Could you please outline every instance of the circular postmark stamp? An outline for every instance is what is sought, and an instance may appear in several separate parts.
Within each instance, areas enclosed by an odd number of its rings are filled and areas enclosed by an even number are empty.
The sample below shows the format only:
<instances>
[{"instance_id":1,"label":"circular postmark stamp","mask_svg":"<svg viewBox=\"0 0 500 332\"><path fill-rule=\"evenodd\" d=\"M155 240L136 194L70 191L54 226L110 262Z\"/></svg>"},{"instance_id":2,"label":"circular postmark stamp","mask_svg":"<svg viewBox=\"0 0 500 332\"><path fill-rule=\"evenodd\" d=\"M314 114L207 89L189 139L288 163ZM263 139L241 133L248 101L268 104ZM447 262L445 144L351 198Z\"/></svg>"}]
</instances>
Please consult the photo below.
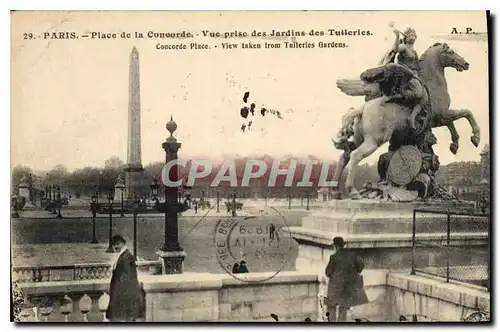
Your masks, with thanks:
<instances>
[{"instance_id":1,"label":"circular postmark stamp","mask_svg":"<svg viewBox=\"0 0 500 332\"><path fill-rule=\"evenodd\" d=\"M244 215L233 217L222 218L215 223L213 237L217 260L224 271L231 275L236 279L245 282L262 282L267 281L286 269L293 269L292 260L294 252L294 241L290 234L284 231L288 228L284 215L274 207L267 206L246 208ZM251 279L244 277L247 272L260 272L262 276L258 277L253 276Z\"/></svg>"}]
</instances>

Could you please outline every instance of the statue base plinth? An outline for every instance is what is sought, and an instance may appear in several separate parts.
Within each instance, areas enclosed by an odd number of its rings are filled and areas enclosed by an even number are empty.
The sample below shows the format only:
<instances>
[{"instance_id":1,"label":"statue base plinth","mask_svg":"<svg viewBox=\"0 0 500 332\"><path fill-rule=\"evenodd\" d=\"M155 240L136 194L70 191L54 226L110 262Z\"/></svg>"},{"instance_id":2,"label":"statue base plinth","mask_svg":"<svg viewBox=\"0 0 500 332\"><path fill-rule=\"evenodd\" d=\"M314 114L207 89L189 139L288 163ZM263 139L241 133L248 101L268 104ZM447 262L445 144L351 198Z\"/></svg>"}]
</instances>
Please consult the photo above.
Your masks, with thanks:
<instances>
[{"instance_id":1,"label":"statue base plinth","mask_svg":"<svg viewBox=\"0 0 500 332\"><path fill-rule=\"evenodd\" d=\"M416 202L412 203L387 202L364 200L341 200L339 201L330 201L325 207L306 216L301 221L301 227L289 227L287 231L299 245L298 253L295 263L295 270L323 274L333 251L331 242L335 236L342 236L346 242L346 247L354 251L362 260L365 266L363 273L366 293L370 302L362 306L363 314L375 316L383 314L385 299L385 280L388 272L401 272L410 273L413 255L412 242L413 208L432 210L443 214L427 214L419 212L416 226L417 240L431 244L426 248L419 248L416 262L416 266L446 266L446 252L440 246L446 237L447 221L446 210L458 211L460 207L474 206L469 203L458 206L452 202L447 201L431 203ZM452 245L476 248L478 253L488 251L489 244L488 235L489 223L484 222L484 217L466 215L453 217ZM466 254L454 252L452 259L455 265L464 266L487 265L486 255ZM320 294L326 294L326 279L322 279ZM477 218L483 218L481 223ZM469 233L472 228L475 233Z\"/></svg>"},{"instance_id":2,"label":"statue base plinth","mask_svg":"<svg viewBox=\"0 0 500 332\"><path fill-rule=\"evenodd\" d=\"M433 202L392 202L366 199L368 200L336 200L328 201L323 207L302 218L300 225L304 228L329 232L347 234L376 234L380 233L391 234L412 234L413 210L418 209L437 211L442 211L443 215L432 218L421 218L417 226L417 232L442 232L446 227L447 220L445 214L447 210L456 211L462 210L470 212L474 207L474 203L466 202L439 201ZM477 229L474 218L470 216L454 227L458 231L465 231L469 229Z\"/></svg>"},{"instance_id":3,"label":"statue base plinth","mask_svg":"<svg viewBox=\"0 0 500 332\"><path fill-rule=\"evenodd\" d=\"M163 262L162 267L162 274L181 274L183 270L183 261L187 256L184 251L161 251L161 250L156 253Z\"/></svg>"}]
</instances>

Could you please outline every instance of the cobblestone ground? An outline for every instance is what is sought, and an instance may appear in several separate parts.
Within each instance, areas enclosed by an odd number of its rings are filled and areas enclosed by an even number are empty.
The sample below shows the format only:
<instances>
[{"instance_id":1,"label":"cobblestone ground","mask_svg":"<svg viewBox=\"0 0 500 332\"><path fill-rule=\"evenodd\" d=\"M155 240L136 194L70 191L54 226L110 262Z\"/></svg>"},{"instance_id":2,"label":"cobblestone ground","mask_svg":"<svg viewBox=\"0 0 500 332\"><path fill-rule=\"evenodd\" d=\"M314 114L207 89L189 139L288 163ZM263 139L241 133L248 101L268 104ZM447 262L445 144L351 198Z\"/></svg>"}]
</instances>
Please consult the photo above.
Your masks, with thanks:
<instances>
[{"instance_id":1,"label":"cobblestone ground","mask_svg":"<svg viewBox=\"0 0 500 332\"><path fill-rule=\"evenodd\" d=\"M30 266L67 265L72 265L76 262L83 263L101 263L113 261L116 254L106 253L107 244L66 243L59 244L29 244L12 246L12 256L15 257L14 266Z\"/></svg>"},{"instance_id":2,"label":"cobblestone ground","mask_svg":"<svg viewBox=\"0 0 500 332\"><path fill-rule=\"evenodd\" d=\"M89 211L81 210L67 210L63 212L64 219L56 219L47 211L22 211L20 219L13 219L11 223L14 265L19 265L21 261L33 264L67 265L71 263L102 262L111 260L110 255L105 253L107 247L109 220L107 215L99 215L96 219L96 236L99 242L98 246L88 244L92 237L92 219ZM199 210L197 214L192 211L185 212L179 221L179 235L181 246L188 255L183 265L186 272L224 273L216 256L216 247L213 241L213 230L218 220L228 217L226 212L219 212L211 211L206 217L202 217L207 211ZM156 253L164 242L164 218L162 214L152 216L138 216L138 257L147 260L157 260ZM271 256L261 254L249 262L248 267L251 272L264 272L276 270L284 267L284 270L293 270L298 249L295 241L291 240L291 246L282 246L282 256L275 253ZM132 251L133 221L131 215L123 218L113 215L113 234L120 234L125 237ZM290 226L300 225L300 220L308 212L298 209L282 209L281 213L286 217L286 223ZM232 242L240 252L250 253L255 250L251 247L242 250L244 237L250 243L259 243L254 238L257 234L240 234L246 230L238 230L241 237L237 243L234 237ZM261 217L252 219L253 226L273 222L278 225L280 220L274 216ZM282 257L287 258L285 263L280 262ZM244 214L240 212L241 220L245 219ZM41 244L51 244L43 246L33 246Z\"/></svg>"}]
</instances>

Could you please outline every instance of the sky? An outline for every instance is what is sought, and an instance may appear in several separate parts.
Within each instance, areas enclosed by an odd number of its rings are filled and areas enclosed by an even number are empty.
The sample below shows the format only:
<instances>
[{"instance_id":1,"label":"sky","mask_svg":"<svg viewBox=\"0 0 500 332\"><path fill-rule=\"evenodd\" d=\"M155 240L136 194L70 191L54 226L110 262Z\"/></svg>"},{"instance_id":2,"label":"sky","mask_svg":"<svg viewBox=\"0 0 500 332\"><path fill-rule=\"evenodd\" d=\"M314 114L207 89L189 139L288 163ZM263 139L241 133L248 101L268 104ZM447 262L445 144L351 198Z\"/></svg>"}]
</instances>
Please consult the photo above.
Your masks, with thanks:
<instances>
[{"instance_id":1,"label":"sky","mask_svg":"<svg viewBox=\"0 0 500 332\"><path fill-rule=\"evenodd\" d=\"M71 170L91 166L101 167L107 158L114 155L126 161L128 108L128 84L130 53L134 46L139 50L141 98L142 164L164 160L161 144L168 135L165 125L172 115L178 126L175 135L182 144L179 154L181 158L243 156L268 154L278 157L286 155L314 156L327 160L337 160L340 152L334 149L330 139L339 129L342 116L348 108L362 105L363 99L344 95L336 86L336 80L344 78L356 78L365 69L375 66L395 40L389 22L402 30L409 25L417 31L416 51L420 54L435 42L446 42L471 64L470 69L460 73L451 68L446 70L452 108L466 108L472 111L481 129L481 142L478 149L470 143L471 129L466 119L457 120L456 127L461 137L458 155L449 153L450 134L446 128L433 129L439 141L435 148L442 164L459 161L480 159L480 152L489 139L487 42L473 38L454 40L447 38L454 27L460 30L469 27L478 32L487 31L484 12L223 12L178 12L39 12L35 13L16 13L12 15L11 70L11 165L23 164L38 170L48 170L61 163ZM184 30L200 34L202 30L223 31L321 30L331 29L370 29L374 36L338 37L297 37L298 42L347 42L348 48L222 50L221 43L264 42L270 39L254 38L226 40L197 37L192 40L154 39L121 39L23 40L23 33L31 31L36 35L46 32L72 31L79 35L91 32L179 32ZM240 132L242 99L244 91L250 91L249 102L282 111L283 120L272 117L256 117L251 132ZM156 43L171 44L194 42L210 44L211 50L156 50ZM373 163L387 147L382 147L366 161Z\"/></svg>"}]
</instances>

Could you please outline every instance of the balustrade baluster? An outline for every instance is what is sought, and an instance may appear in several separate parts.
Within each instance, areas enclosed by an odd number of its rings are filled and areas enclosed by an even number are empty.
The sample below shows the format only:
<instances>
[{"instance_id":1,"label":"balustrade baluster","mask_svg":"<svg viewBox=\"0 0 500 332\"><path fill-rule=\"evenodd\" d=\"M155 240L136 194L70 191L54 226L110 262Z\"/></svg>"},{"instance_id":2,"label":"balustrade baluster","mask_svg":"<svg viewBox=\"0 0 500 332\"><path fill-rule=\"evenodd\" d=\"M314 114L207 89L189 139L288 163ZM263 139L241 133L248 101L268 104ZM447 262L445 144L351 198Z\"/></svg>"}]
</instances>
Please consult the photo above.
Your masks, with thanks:
<instances>
[{"instance_id":1,"label":"balustrade baluster","mask_svg":"<svg viewBox=\"0 0 500 332\"><path fill-rule=\"evenodd\" d=\"M48 322L48 318L53 311L53 301L46 296L42 299L37 307L38 308L38 312L41 316L41 317L40 321L44 322Z\"/></svg>"},{"instance_id":2,"label":"balustrade baluster","mask_svg":"<svg viewBox=\"0 0 500 332\"><path fill-rule=\"evenodd\" d=\"M87 295L91 298L91 307L90 312L88 316L89 321L94 322L99 322L103 321L103 318L101 312L100 314L99 305L99 299L101 298L102 294L98 293L92 293Z\"/></svg>"},{"instance_id":3,"label":"balustrade baluster","mask_svg":"<svg viewBox=\"0 0 500 332\"><path fill-rule=\"evenodd\" d=\"M83 315L83 318L84 322L88 322L88 313L89 313L91 309L92 301L90 297L88 295L84 294L84 296L80 299L79 304L80 311Z\"/></svg>"},{"instance_id":4,"label":"balustrade baluster","mask_svg":"<svg viewBox=\"0 0 500 332\"><path fill-rule=\"evenodd\" d=\"M72 311L70 317L71 322L81 322L82 320L81 313L79 307L79 301L82 296L82 294L73 294L75 293L67 295L71 298L71 300L73 305L72 307Z\"/></svg>"},{"instance_id":5,"label":"balustrade baluster","mask_svg":"<svg viewBox=\"0 0 500 332\"><path fill-rule=\"evenodd\" d=\"M21 322L36 322L34 312L32 307L26 307L22 309L20 313L20 317L19 317Z\"/></svg>"},{"instance_id":6,"label":"balustrade baluster","mask_svg":"<svg viewBox=\"0 0 500 332\"><path fill-rule=\"evenodd\" d=\"M109 295L106 293L104 293L99 299L98 304L99 310L101 313L103 322L107 322L108 321L105 315L105 313L109 304L109 299L110 301Z\"/></svg>"},{"instance_id":7,"label":"balustrade baluster","mask_svg":"<svg viewBox=\"0 0 500 332\"><path fill-rule=\"evenodd\" d=\"M61 301L60 311L63 316L64 316L64 320L65 322L69 322L69 316L71 313L73 309L73 303L71 299L66 295L65 295Z\"/></svg>"}]
</instances>

